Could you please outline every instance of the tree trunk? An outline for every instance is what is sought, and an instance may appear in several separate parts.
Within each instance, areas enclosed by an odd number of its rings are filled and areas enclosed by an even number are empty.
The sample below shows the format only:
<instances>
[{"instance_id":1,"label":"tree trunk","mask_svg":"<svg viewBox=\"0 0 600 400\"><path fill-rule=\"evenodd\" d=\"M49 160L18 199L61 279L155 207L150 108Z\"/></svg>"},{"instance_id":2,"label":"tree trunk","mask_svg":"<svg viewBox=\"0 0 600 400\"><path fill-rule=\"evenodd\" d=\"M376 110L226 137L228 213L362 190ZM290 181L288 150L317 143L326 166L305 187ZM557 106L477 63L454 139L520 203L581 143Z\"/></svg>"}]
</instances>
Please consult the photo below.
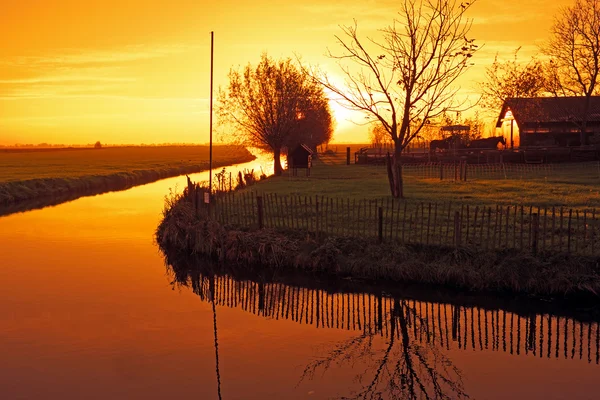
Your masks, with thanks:
<instances>
[{"instance_id":1,"label":"tree trunk","mask_svg":"<svg viewBox=\"0 0 600 400\"><path fill-rule=\"evenodd\" d=\"M282 149L278 148L273 150L274 152L274 176L278 176L282 175L282 171L283 171L280 160L281 156L281 150Z\"/></svg>"},{"instance_id":2,"label":"tree trunk","mask_svg":"<svg viewBox=\"0 0 600 400\"><path fill-rule=\"evenodd\" d=\"M397 143L395 146L394 155L390 158L388 155L387 162L388 178L390 185L391 193L394 198L404 198L403 191L403 181L402 172L401 153L402 149Z\"/></svg>"},{"instance_id":3,"label":"tree trunk","mask_svg":"<svg viewBox=\"0 0 600 400\"><path fill-rule=\"evenodd\" d=\"M589 112L591 100L591 97L586 95L586 97L583 115L582 116L582 120L580 132L580 146L584 147L587 143L587 133L586 135L587 127L587 123Z\"/></svg>"}]
</instances>

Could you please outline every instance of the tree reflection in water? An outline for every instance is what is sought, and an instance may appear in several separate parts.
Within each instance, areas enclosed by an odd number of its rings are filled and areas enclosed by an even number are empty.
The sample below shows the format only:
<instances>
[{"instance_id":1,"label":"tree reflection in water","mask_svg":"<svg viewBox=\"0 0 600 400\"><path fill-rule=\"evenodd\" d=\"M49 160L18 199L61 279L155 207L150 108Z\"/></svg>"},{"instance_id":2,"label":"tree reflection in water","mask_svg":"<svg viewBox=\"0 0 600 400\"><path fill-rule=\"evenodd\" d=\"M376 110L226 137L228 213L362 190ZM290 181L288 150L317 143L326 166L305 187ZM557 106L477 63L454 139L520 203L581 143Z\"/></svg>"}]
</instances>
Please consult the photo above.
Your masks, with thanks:
<instances>
[{"instance_id":1,"label":"tree reflection in water","mask_svg":"<svg viewBox=\"0 0 600 400\"><path fill-rule=\"evenodd\" d=\"M416 309L403 300L395 299L389 315L389 333L387 346L379 346L378 337L382 327L373 332L368 332L339 344L325 357L320 358L311 363L305 368L300 382L306 379L311 379L318 373L325 374L332 365L348 364L359 369L355 379L363 388L352 393L348 399L380 399L384 398L397 399L460 399L469 397L465 391L460 370L453 365L451 360L442 353L439 346L434 345L429 331L429 325L418 313ZM409 330L425 336L425 340L418 342L412 339Z\"/></svg>"},{"instance_id":2,"label":"tree reflection in water","mask_svg":"<svg viewBox=\"0 0 600 400\"><path fill-rule=\"evenodd\" d=\"M238 308L255 315L275 320L284 319L321 328L342 329L357 332L356 336L322 352L326 356L320 356L306 366L300 378L298 386L318 375L335 376L334 367L352 366L356 384L361 387L346 394L352 398L370 399L393 398L457 399L468 397L461 374L446 354L450 351L465 351L502 352L519 357L540 357L574 359L589 363L600 364L600 318L597 313L574 313L573 309L562 309L545 303L506 301L488 296L464 299L442 291L428 294L421 289L411 298L404 292L396 296L384 295L380 287L367 288L349 283L334 289L316 281L313 277L267 276L249 273L246 269L231 269L187 256L174 258L166 256L167 272L173 279L171 284L189 286L201 300L212 303L217 389L220 398L219 348L216 319L218 306Z\"/></svg>"}]
</instances>

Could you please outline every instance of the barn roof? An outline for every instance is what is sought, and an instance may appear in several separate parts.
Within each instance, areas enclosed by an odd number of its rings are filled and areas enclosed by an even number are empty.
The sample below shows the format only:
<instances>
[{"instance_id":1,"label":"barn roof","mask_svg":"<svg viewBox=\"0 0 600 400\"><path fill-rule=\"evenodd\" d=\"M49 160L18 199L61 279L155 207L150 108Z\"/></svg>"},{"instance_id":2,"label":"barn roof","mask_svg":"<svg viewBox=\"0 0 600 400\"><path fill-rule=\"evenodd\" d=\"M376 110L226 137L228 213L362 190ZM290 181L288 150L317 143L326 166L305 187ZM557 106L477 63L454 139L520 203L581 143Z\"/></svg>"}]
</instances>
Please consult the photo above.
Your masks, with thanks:
<instances>
[{"instance_id":1,"label":"barn roof","mask_svg":"<svg viewBox=\"0 0 600 400\"><path fill-rule=\"evenodd\" d=\"M575 97L546 97L524 98L508 98L504 103L496 124L497 128L502 126L502 120L509 108L519 126L534 123L546 123L577 122L581 121L584 113L585 101L585 97L581 96ZM588 116L588 122L600 122L600 96L592 96Z\"/></svg>"}]
</instances>

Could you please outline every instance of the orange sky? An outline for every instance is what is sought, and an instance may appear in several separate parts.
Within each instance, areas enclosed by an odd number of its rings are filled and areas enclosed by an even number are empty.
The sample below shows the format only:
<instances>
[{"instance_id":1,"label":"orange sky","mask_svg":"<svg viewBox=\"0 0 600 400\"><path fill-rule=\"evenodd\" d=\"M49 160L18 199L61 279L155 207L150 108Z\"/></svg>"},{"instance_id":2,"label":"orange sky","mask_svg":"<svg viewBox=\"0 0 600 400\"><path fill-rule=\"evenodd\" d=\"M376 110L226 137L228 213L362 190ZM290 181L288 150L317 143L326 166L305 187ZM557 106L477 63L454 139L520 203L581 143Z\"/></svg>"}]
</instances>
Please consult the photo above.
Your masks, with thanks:
<instances>
[{"instance_id":1,"label":"orange sky","mask_svg":"<svg viewBox=\"0 0 600 400\"><path fill-rule=\"evenodd\" d=\"M366 34L391 23L398 0L363 0L359 1L309 0L296 3L271 0L238 1L144 0L4 0L0 14L0 144L42 143L86 144L99 140L104 143L129 143L204 142L208 140L209 57L210 31L215 31L215 86L224 85L230 67L256 62L264 50L276 58L299 54L307 63L318 63L334 75L337 67L323 55L328 47L335 49L334 34L339 33L338 24L349 24L356 17L361 31ZM561 5L569 5L571 1L511 0L499 1L479 0L468 15L474 19L472 35L483 48L474 58L476 64L461 81L464 92L475 92L477 82L482 80L484 67L490 64L496 53L509 58L516 47L521 46L520 58L525 61L547 37L553 16ZM348 113L333 105L338 120L335 136L337 142L363 142L367 141L366 126L359 127L347 121Z\"/></svg>"}]
</instances>

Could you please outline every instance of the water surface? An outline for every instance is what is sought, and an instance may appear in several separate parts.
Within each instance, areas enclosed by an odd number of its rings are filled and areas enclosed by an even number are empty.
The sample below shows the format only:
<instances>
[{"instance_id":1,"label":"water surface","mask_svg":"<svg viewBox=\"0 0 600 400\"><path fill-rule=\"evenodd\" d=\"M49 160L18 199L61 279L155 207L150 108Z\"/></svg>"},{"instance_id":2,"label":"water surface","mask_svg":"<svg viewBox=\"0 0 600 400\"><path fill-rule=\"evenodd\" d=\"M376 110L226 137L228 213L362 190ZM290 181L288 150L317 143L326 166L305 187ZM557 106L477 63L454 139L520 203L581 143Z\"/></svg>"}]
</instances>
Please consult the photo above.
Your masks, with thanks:
<instances>
[{"instance_id":1,"label":"water surface","mask_svg":"<svg viewBox=\"0 0 600 400\"><path fill-rule=\"evenodd\" d=\"M596 398L599 390L598 321L556 310L522 312L520 307L478 305L446 297L444 301L424 299L413 293L407 295L355 288L333 288L313 283L204 274L186 275L186 287L176 282L172 268L167 268L153 238L169 188L185 186L185 177L177 177L119 192L77 199L66 204L0 217L0 247L3 254L0 273L0 391L5 399L108 399L218 398L218 387L223 399L312 398L406 398L410 395L455 398L464 395L479 399L536 398ZM215 350L215 318L218 345Z\"/></svg>"}]
</instances>

